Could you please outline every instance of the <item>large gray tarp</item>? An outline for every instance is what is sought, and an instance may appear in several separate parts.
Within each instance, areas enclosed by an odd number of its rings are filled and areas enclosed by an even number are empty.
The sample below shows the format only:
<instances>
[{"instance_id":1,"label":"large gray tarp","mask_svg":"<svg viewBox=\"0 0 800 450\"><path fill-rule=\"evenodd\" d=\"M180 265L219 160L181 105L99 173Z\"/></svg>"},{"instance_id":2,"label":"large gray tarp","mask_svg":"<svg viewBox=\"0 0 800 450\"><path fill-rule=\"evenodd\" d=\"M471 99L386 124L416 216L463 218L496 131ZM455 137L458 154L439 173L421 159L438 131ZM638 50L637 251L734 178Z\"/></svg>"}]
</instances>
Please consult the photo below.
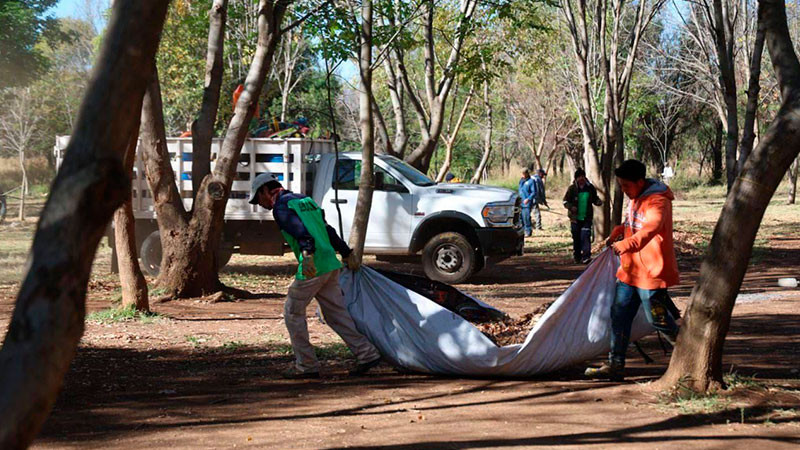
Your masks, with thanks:
<instances>
[{"instance_id":1,"label":"large gray tarp","mask_svg":"<svg viewBox=\"0 0 800 450\"><path fill-rule=\"evenodd\" d=\"M383 356L395 365L409 370L428 373L474 376L523 376L549 372L576 364L609 351L610 308L615 292L615 273L619 264L619 258L607 249L601 253L545 313L528 335L524 343L499 347L466 320L425 297L394 282L366 266L357 272L343 270L339 281L345 294L345 301L358 329L379 349ZM641 310L633 323L632 342L653 331Z\"/></svg>"}]
</instances>

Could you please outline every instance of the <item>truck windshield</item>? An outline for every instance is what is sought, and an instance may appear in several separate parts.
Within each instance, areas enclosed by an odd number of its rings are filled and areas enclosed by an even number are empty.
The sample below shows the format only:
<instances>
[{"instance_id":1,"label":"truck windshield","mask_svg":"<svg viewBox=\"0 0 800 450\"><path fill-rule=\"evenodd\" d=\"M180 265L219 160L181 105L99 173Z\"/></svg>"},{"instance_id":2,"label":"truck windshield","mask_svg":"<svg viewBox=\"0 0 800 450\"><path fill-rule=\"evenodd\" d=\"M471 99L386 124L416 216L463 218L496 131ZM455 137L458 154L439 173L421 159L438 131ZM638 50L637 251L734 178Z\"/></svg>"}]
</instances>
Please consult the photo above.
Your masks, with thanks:
<instances>
[{"instance_id":1,"label":"truck windshield","mask_svg":"<svg viewBox=\"0 0 800 450\"><path fill-rule=\"evenodd\" d=\"M426 175L397 158L388 156L382 158L388 165L402 174L407 179L417 186L431 186L436 184L435 182L426 176Z\"/></svg>"}]
</instances>

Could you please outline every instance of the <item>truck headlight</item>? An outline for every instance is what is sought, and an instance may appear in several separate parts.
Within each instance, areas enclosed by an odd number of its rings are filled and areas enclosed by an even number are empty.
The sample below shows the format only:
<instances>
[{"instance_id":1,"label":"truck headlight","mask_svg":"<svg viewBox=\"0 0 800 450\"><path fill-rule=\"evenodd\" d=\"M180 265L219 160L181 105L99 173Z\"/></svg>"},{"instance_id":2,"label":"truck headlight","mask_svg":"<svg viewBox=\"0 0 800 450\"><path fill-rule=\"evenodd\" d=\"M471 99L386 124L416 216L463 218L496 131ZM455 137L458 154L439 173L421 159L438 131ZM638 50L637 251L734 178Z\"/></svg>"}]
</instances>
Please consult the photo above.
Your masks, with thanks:
<instances>
[{"instance_id":1,"label":"truck headlight","mask_svg":"<svg viewBox=\"0 0 800 450\"><path fill-rule=\"evenodd\" d=\"M514 206L509 204L499 204L489 203L482 209L482 215L487 226L506 226L508 227L513 226Z\"/></svg>"}]
</instances>

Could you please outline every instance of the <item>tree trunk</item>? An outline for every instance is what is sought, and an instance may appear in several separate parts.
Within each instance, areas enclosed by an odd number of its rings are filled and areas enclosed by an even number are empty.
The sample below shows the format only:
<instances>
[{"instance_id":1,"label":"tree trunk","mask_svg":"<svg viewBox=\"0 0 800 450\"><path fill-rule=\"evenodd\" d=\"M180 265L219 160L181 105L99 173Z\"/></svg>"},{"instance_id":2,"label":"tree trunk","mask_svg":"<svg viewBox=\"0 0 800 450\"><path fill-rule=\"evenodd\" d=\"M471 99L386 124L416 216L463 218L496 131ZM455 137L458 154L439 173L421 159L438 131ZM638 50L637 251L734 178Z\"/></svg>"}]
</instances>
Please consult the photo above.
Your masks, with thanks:
<instances>
[{"instance_id":1,"label":"tree trunk","mask_svg":"<svg viewBox=\"0 0 800 450\"><path fill-rule=\"evenodd\" d=\"M481 160L470 181L471 184L479 184L482 176L487 166L492 149L493 116L493 110L489 95L489 81L484 81L484 103L486 107L487 126L484 138L484 152Z\"/></svg>"},{"instance_id":2,"label":"tree trunk","mask_svg":"<svg viewBox=\"0 0 800 450\"><path fill-rule=\"evenodd\" d=\"M792 166L789 171L790 177L790 186L788 204L795 204L796 200L797 187L798 177L800 169L800 158L796 158Z\"/></svg>"},{"instance_id":3,"label":"tree trunk","mask_svg":"<svg viewBox=\"0 0 800 450\"><path fill-rule=\"evenodd\" d=\"M374 187L374 125L372 105L372 36L372 23L373 17L372 0L363 0L361 10L361 26L359 64L361 84L361 91L359 97L359 105L362 152L362 161L361 176L355 213L351 230L349 244L359 262L362 260L365 240L367 231Z\"/></svg>"},{"instance_id":4,"label":"tree trunk","mask_svg":"<svg viewBox=\"0 0 800 450\"><path fill-rule=\"evenodd\" d=\"M760 76L762 56L765 36L765 31L759 28L756 34L751 62L750 63L750 73L745 114L743 135L739 149L739 156L737 164L739 168L743 167L752 150L756 136L756 122L760 84Z\"/></svg>"},{"instance_id":5,"label":"tree trunk","mask_svg":"<svg viewBox=\"0 0 800 450\"><path fill-rule=\"evenodd\" d=\"M247 135L248 125L255 112L257 100L271 66L276 47L280 40L280 24L289 2L284 0L273 1L261 0L258 9L258 44L245 83L245 88L240 96L219 153L214 170L203 178L196 193L191 216L185 213L176 188L166 147L161 100L157 79L150 85L143 109L142 143L148 182L153 190L163 250L161 268L157 282L158 286L166 290L166 297L181 298L203 296L219 291L223 287L218 276L218 253L224 221L224 212L242 146Z\"/></svg>"},{"instance_id":6,"label":"tree trunk","mask_svg":"<svg viewBox=\"0 0 800 450\"><path fill-rule=\"evenodd\" d=\"M192 176L193 198L197 196L202 181L210 172L211 146L218 109L223 73L223 52L228 0L214 0L209 13L209 28L203 96L201 107L197 120L192 123Z\"/></svg>"},{"instance_id":7,"label":"tree trunk","mask_svg":"<svg viewBox=\"0 0 800 450\"><path fill-rule=\"evenodd\" d=\"M20 198L18 219L21 223L25 221L25 200L26 196L27 176L27 172L25 166L25 157L24 144L20 147L19 154L19 161L20 167L22 174L22 179L20 189L19 200Z\"/></svg>"},{"instance_id":8,"label":"tree trunk","mask_svg":"<svg viewBox=\"0 0 800 450\"><path fill-rule=\"evenodd\" d=\"M692 292L688 309L668 370L659 382L660 387L671 387L680 384L699 391L711 390L723 385L722 355L724 342L729 326L733 307L751 256L753 243L765 211L783 176L800 151L800 73L800 65L795 54L788 30L784 2L777 0L761 0L759 4L759 28L766 29L766 42L781 92L782 103L777 115L754 151L747 160L728 195L701 267L699 278Z\"/></svg>"},{"instance_id":9,"label":"tree trunk","mask_svg":"<svg viewBox=\"0 0 800 450\"><path fill-rule=\"evenodd\" d=\"M122 307L127 308L131 307L138 311L149 312L148 289L147 284L139 266L135 235L135 220L133 214L131 192L129 191L126 196L125 202L116 211L113 218L115 237L115 250L119 268L120 280L122 292ZM133 134L124 156L124 169L130 178L132 174L138 140L138 132Z\"/></svg>"},{"instance_id":10,"label":"tree trunk","mask_svg":"<svg viewBox=\"0 0 800 450\"><path fill-rule=\"evenodd\" d=\"M722 178L723 169L722 164L722 144L723 126L721 121L717 123L715 134L715 138L713 142L712 153L712 184L722 184Z\"/></svg>"},{"instance_id":11,"label":"tree trunk","mask_svg":"<svg viewBox=\"0 0 800 450\"><path fill-rule=\"evenodd\" d=\"M20 290L0 355L0 448L16 449L29 446L52 408L84 329L86 289L97 246L113 213L124 200L130 184L129 175L123 168L122 159L131 135L135 133L136 107L140 102L155 54L168 3L163 1L116 0L100 56L97 61L61 168L54 182L35 234L27 273Z\"/></svg>"}]
</instances>

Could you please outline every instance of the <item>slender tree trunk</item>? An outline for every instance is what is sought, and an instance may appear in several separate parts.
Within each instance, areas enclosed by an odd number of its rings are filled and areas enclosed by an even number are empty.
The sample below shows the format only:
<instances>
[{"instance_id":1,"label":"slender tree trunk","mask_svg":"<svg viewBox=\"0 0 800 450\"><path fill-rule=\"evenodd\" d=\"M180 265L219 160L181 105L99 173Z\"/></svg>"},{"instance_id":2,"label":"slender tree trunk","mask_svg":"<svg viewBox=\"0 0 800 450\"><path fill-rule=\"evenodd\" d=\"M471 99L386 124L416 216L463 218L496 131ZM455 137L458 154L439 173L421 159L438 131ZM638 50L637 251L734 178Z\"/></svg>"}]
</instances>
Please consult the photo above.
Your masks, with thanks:
<instances>
[{"instance_id":1,"label":"slender tree trunk","mask_svg":"<svg viewBox=\"0 0 800 450\"><path fill-rule=\"evenodd\" d=\"M776 117L745 164L730 190L702 264L698 280L692 292L684 323L667 371L660 381L660 387L671 387L680 384L702 392L723 386L722 365L723 347L736 297L748 266L753 244L765 211L781 180L800 150L800 65L795 53L788 30L784 2L777 0L760 0L759 5L759 28L766 29L766 43L781 92L782 102Z\"/></svg>"},{"instance_id":2,"label":"slender tree trunk","mask_svg":"<svg viewBox=\"0 0 800 450\"><path fill-rule=\"evenodd\" d=\"M756 34L751 62L750 63L750 73L744 122L744 127L742 139L739 148L739 156L737 164L739 168L743 167L752 150L756 136L756 119L759 100L760 80L761 63L765 36L765 30L759 28Z\"/></svg>"},{"instance_id":3,"label":"slender tree trunk","mask_svg":"<svg viewBox=\"0 0 800 450\"><path fill-rule=\"evenodd\" d=\"M790 177L790 186L788 204L795 204L796 200L797 187L798 177L800 170L800 158L796 158L792 166L789 171Z\"/></svg>"},{"instance_id":4,"label":"slender tree trunk","mask_svg":"<svg viewBox=\"0 0 800 450\"><path fill-rule=\"evenodd\" d=\"M210 172L211 146L218 109L224 67L223 52L228 0L214 0L209 13L209 28L203 96L201 107L197 120L192 123L192 175L193 199L197 196L202 181Z\"/></svg>"},{"instance_id":5,"label":"slender tree trunk","mask_svg":"<svg viewBox=\"0 0 800 450\"><path fill-rule=\"evenodd\" d=\"M361 22L359 68L361 86L359 106L362 152L362 165L356 209L351 230L349 245L353 250L358 261L362 260L372 201L374 186L374 125L372 103L372 23L373 17L372 0L363 0L361 10Z\"/></svg>"},{"instance_id":6,"label":"slender tree trunk","mask_svg":"<svg viewBox=\"0 0 800 450\"><path fill-rule=\"evenodd\" d=\"M18 219L21 223L25 221L25 202L26 196L27 176L27 172L25 166L25 157L24 144L21 144L19 152L19 162L22 175L19 198L20 198Z\"/></svg>"},{"instance_id":7,"label":"slender tree trunk","mask_svg":"<svg viewBox=\"0 0 800 450\"><path fill-rule=\"evenodd\" d=\"M487 166L492 149L493 116L493 110L489 95L489 81L484 81L484 102L486 109L486 119L487 117L486 131L484 137L484 152L480 162L474 173L472 178L470 181L471 184L479 184L482 176Z\"/></svg>"},{"instance_id":8,"label":"slender tree trunk","mask_svg":"<svg viewBox=\"0 0 800 450\"><path fill-rule=\"evenodd\" d=\"M721 121L717 123L712 149L712 182L715 184L721 184L722 180L723 167L722 164L722 148L723 126Z\"/></svg>"},{"instance_id":9,"label":"slender tree trunk","mask_svg":"<svg viewBox=\"0 0 800 450\"><path fill-rule=\"evenodd\" d=\"M168 2L160 1L116 0L103 43L103 49L96 64L61 168L54 182L35 234L28 267L0 354L0 448L15 449L29 447L52 408L84 329L86 289L97 246L113 213L124 200L130 181L121 161L139 113L136 109L142 96L158 44Z\"/></svg>"},{"instance_id":10,"label":"slender tree trunk","mask_svg":"<svg viewBox=\"0 0 800 450\"><path fill-rule=\"evenodd\" d=\"M147 284L139 265L137 253L135 233L135 220L133 214L131 192L129 191L126 196L125 202L115 211L113 220L115 236L115 250L119 268L120 280L122 292L122 308L133 307L136 311L149 312L148 289ZM128 175L132 175L138 139L138 132L133 134L126 150L124 160L124 169Z\"/></svg>"}]
</instances>

